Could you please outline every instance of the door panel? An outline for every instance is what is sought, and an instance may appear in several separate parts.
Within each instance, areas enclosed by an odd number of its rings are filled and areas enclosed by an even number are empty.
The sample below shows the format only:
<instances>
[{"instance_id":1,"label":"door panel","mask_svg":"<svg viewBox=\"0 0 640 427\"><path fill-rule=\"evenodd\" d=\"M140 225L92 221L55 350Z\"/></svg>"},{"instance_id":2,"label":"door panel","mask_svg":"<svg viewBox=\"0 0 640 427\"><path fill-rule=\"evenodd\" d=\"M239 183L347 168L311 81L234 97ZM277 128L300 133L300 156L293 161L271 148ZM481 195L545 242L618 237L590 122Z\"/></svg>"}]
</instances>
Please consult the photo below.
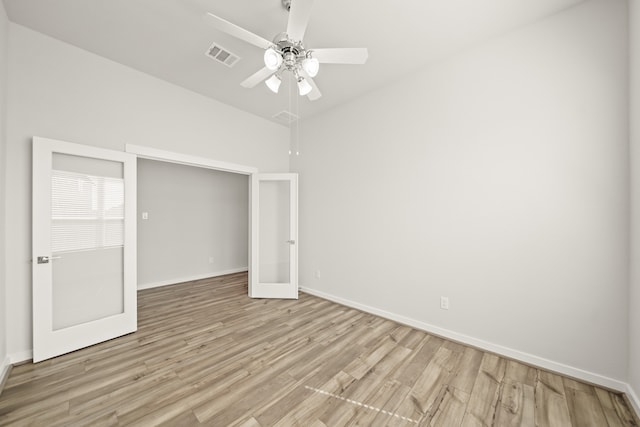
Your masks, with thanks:
<instances>
[{"instance_id":1,"label":"door panel","mask_svg":"<svg viewBox=\"0 0 640 427\"><path fill-rule=\"evenodd\" d=\"M290 185L290 181L262 181L259 188L260 194L259 211L260 249L259 282L264 283L288 283L290 279L290 265L291 245L288 241L290 240Z\"/></svg>"},{"instance_id":2,"label":"door panel","mask_svg":"<svg viewBox=\"0 0 640 427\"><path fill-rule=\"evenodd\" d=\"M298 254L297 247L297 174L253 174L252 179L251 191L252 197L252 249L250 277L249 296L256 298L298 298L297 258Z\"/></svg>"},{"instance_id":3,"label":"door panel","mask_svg":"<svg viewBox=\"0 0 640 427\"><path fill-rule=\"evenodd\" d=\"M90 250L74 252L53 252L52 271L52 314L53 330L58 330L124 313L124 264L123 260L124 254L123 247L98 250Z\"/></svg>"},{"instance_id":4,"label":"door panel","mask_svg":"<svg viewBox=\"0 0 640 427\"><path fill-rule=\"evenodd\" d=\"M34 362L52 357L135 331L137 327L136 274L136 157L126 153L35 137L33 147L33 330Z\"/></svg>"}]
</instances>

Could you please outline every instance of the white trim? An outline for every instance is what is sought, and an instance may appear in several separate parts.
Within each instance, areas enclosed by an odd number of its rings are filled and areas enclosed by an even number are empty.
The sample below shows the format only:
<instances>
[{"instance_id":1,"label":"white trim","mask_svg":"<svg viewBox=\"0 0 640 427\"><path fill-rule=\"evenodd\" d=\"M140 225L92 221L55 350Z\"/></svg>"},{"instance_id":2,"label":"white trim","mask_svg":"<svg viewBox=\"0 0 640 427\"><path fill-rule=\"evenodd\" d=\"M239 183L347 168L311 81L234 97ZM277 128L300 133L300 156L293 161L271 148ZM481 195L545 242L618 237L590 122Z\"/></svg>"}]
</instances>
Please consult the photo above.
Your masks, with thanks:
<instances>
[{"instance_id":1,"label":"white trim","mask_svg":"<svg viewBox=\"0 0 640 427\"><path fill-rule=\"evenodd\" d=\"M624 390L625 394L627 395L628 399L636 413L636 416L640 418L640 399L636 393L633 389L630 384L626 384L626 390Z\"/></svg>"},{"instance_id":2,"label":"white trim","mask_svg":"<svg viewBox=\"0 0 640 427\"><path fill-rule=\"evenodd\" d=\"M2 363L2 365L0 368L0 395L1 395L4 388L5 383L8 378L8 375L12 366L9 356L8 355Z\"/></svg>"},{"instance_id":3,"label":"white trim","mask_svg":"<svg viewBox=\"0 0 640 427\"><path fill-rule=\"evenodd\" d=\"M192 281L211 278L220 276L248 271L248 267L241 267L239 268L226 270L222 271L206 273L198 275L186 277L170 279L161 281L142 284L138 284L138 290L148 289Z\"/></svg>"},{"instance_id":4,"label":"white trim","mask_svg":"<svg viewBox=\"0 0 640 427\"><path fill-rule=\"evenodd\" d=\"M506 347L475 338L400 315L369 306L319 291L304 287L300 287L300 291L350 307L437 335L449 339L516 360L548 370L621 392L627 392L631 390L628 384L624 382L557 362Z\"/></svg>"},{"instance_id":5,"label":"white trim","mask_svg":"<svg viewBox=\"0 0 640 427\"><path fill-rule=\"evenodd\" d=\"M13 365L27 361L29 361L33 359L33 351L31 350L27 350L19 352L8 355L8 359L10 364Z\"/></svg>"},{"instance_id":6,"label":"white trim","mask_svg":"<svg viewBox=\"0 0 640 427\"><path fill-rule=\"evenodd\" d=\"M125 152L134 154L141 158L165 161L191 166L202 167L228 172L238 173L245 175L250 175L258 172L258 169L254 167L224 162L218 161L203 157L195 156L148 147L130 144L125 144Z\"/></svg>"},{"instance_id":7,"label":"white trim","mask_svg":"<svg viewBox=\"0 0 640 427\"><path fill-rule=\"evenodd\" d=\"M254 167L230 163L214 160L209 158L162 150L150 147L141 146L132 144L125 144L125 151L141 158L149 159L210 169L240 174L249 176L249 218L248 229L249 233L248 240L248 259L249 265L252 265L252 233L254 232L252 226L254 220L251 215L253 211L251 190L252 184L252 177L258 173L258 169ZM178 280L185 281L194 280L198 280L205 277L198 276L194 278L187 278L173 279L169 281L141 284L138 285L138 290L173 284ZM252 273L252 268L248 267L249 275L249 283L251 283ZM236 271L230 271L224 274L229 274Z\"/></svg>"}]
</instances>

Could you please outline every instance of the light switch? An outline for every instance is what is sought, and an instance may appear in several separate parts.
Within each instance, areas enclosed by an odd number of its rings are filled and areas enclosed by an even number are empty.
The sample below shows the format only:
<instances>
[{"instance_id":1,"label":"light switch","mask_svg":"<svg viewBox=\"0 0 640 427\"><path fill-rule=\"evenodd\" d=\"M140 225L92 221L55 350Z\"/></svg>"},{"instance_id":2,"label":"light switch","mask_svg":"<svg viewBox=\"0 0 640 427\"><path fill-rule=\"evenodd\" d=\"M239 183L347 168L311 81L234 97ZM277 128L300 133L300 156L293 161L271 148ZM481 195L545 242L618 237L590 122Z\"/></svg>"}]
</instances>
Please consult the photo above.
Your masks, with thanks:
<instances>
[{"instance_id":1,"label":"light switch","mask_svg":"<svg viewBox=\"0 0 640 427\"><path fill-rule=\"evenodd\" d=\"M142 219L144 220L148 220L149 217L148 212L142 212Z\"/></svg>"}]
</instances>

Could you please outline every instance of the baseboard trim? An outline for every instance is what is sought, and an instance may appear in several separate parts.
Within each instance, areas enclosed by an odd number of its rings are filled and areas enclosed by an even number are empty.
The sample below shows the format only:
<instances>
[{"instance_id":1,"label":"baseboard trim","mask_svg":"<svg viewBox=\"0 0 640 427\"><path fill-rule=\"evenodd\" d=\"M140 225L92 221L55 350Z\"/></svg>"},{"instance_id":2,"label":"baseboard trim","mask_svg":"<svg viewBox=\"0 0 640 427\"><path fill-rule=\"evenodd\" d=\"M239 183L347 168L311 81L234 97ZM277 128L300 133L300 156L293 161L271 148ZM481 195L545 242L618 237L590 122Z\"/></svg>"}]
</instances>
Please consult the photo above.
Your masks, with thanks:
<instances>
[{"instance_id":1,"label":"baseboard trim","mask_svg":"<svg viewBox=\"0 0 640 427\"><path fill-rule=\"evenodd\" d=\"M11 354L8 356L9 362L11 365L15 365L24 362L29 361L33 359L33 351L31 350L26 350L24 351Z\"/></svg>"},{"instance_id":2,"label":"baseboard trim","mask_svg":"<svg viewBox=\"0 0 640 427\"><path fill-rule=\"evenodd\" d=\"M8 356L7 356L3 362L2 361L2 365L0 369L0 395L2 394L7 379L8 379L10 372L12 368L12 365Z\"/></svg>"},{"instance_id":3,"label":"baseboard trim","mask_svg":"<svg viewBox=\"0 0 640 427\"><path fill-rule=\"evenodd\" d=\"M432 334L484 350L534 366L547 370L555 372L617 391L626 393L631 389L627 383L604 376L523 352L475 338L400 315L339 297L320 291L301 286L300 291L375 315L409 326L419 329Z\"/></svg>"},{"instance_id":4,"label":"baseboard trim","mask_svg":"<svg viewBox=\"0 0 640 427\"><path fill-rule=\"evenodd\" d=\"M32 360L32 356L33 352L30 350L26 350L28 351L24 351L7 355L5 359L2 364L0 371L0 395L4 389L5 383L14 365L16 365L27 361Z\"/></svg>"},{"instance_id":5,"label":"baseboard trim","mask_svg":"<svg viewBox=\"0 0 640 427\"><path fill-rule=\"evenodd\" d=\"M631 405L635 411L636 418L637 418L636 422L640 422L640 400L638 396L629 383L627 386L625 392L628 401Z\"/></svg>"},{"instance_id":6,"label":"baseboard trim","mask_svg":"<svg viewBox=\"0 0 640 427\"><path fill-rule=\"evenodd\" d=\"M139 290L149 289L159 287L192 281L204 279L242 272L247 272L249 267L241 267L239 268L226 270L215 272L206 273L198 275L178 278L149 283L139 284L137 288Z\"/></svg>"}]
</instances>

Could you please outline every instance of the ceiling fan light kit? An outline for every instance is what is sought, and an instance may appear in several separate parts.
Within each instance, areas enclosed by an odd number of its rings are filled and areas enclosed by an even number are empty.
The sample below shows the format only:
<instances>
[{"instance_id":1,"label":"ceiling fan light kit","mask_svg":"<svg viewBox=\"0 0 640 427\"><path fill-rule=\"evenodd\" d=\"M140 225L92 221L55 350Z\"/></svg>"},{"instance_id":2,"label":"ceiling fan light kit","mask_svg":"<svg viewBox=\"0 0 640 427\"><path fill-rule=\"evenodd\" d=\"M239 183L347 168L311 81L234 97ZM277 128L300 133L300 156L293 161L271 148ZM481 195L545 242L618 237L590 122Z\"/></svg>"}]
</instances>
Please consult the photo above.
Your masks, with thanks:
<instances>
[{"instance_id":1,"label":"ceiling fan light kit","mask_svg":"<svg viewBox=\"0 0 640 427\"><path fill-rule=\"evenodd\" d=\"M273 48L271 47L266 49L264 55L264 62L266 67L270 70L274 71L278 69L281 65L283 61L282 55Z\"/></svg>"},{"instance_id":2,"label":"ceiling fan light kit","mask_svg":"<svg viewBox=\"0 0 640 427\"><path fill-rule=\"evenodd\" d=\"M278 93L280 85L281 85L281 78L277 74L273 74L270 78L265 81L265 83L269 89L275 93Z\"/></svg>"},{"instance_id":3,"label":"ceiling fan light kit","mask_svg":"<svg viewBox=\"0 0 640 427\"><path fill-rule=\"evenodd\" d=\"M297 83L299 91L300 96L304 96L309 94L313 89L313 88L309 83L309 82L302 77L298 76L297 79Z\"/></svg>"},{"instance_id":4,"label":"ceiling fan light kit","mask_svg":"<svg viewBox=\"0 0 640 427\"><path fill-rule=\"evenodd\" d=\"M319 68L319 62L317 58L314 58L309 55L302 62L302 66L303 68L310 77L314 77L318 74Z\"/></svg>"},{"instance_id":5,"label":"ceiling fan light kit","mask_svg":"<svg viewBox=\"0 0 640 427\"><path fill-rule=\"evenodd\" d=\"M264 61L265 67L243 81L241 85L247 88L251 88L264 80L268 88L277 94L281 83L281 76L284 71L290 72L295 76L300 96L307 95L310 100L316 100L322 96L312 79L318 75L320 63L345 64L364 64L368 56L367 48L342 48L306 49L302 42L310 16L314 0L281 0L284 8L289 11L289 15L286 32L278 34L271 42L253 33L210 13L205 16L217 29L260 48L264 50Z\"/></svg>"}]
</instances>

